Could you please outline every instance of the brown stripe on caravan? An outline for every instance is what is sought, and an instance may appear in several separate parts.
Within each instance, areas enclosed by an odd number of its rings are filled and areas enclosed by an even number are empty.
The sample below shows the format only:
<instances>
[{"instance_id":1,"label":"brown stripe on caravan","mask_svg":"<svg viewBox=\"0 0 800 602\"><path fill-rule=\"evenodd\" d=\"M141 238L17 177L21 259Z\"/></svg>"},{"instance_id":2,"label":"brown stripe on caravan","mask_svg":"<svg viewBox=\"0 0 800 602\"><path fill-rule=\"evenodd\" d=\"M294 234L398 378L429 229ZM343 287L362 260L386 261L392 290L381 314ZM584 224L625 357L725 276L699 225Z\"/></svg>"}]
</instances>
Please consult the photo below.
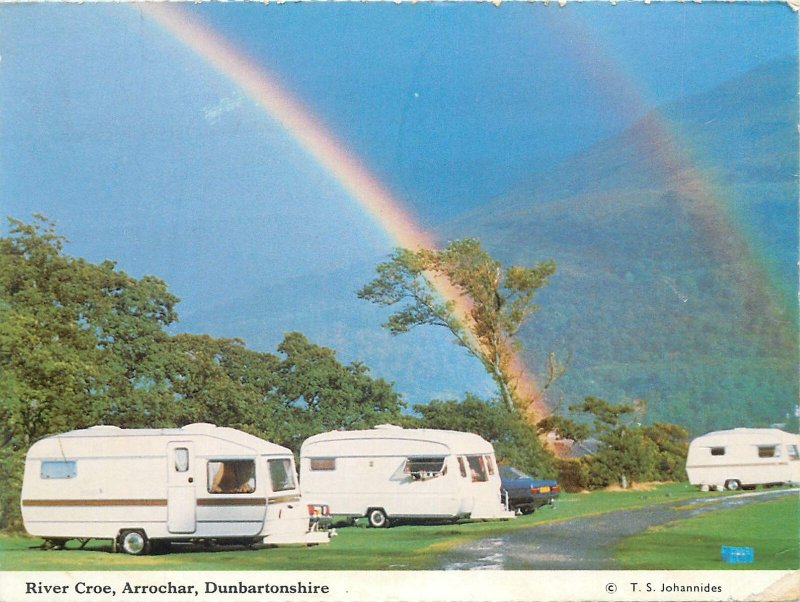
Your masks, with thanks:
<instances>
[{"instance_id":1,"label":"brown stripe on caravan","mask_svg":"<svg viewBox=\"0 0 800 602\"><path fill-rule=\"evenodd\" d=\"M197 506L261 506L266 505L267 501L265 498L201 498L197 499Z\"/></svg>"},{"instance_id":2,"label":"brown stripe on caravan","mask_svg":"<svg viewBox=\"0 0 800 602\"><path fill-rule=\"evenodd\" d=\"M23 506L90 506L94 507L101 506L167 506L167 499L102 499L96 500L74 499L55 499L51 500L31 499L25 499L21 501Z\"/></svg>"},{"instance_id":3,"label":"brown stripe on caravan","mask_svg":"<svg viewBox=\"0 0 800 602\"><path fill-rule=\"evenodd\" d=\"M87 506L91 507L106 506L167 506L167 499L125 499L91 500L60 499L48 500L26 499L22 501L22 506L37 506L41 507L62 506ZM265 506L268 501L264 498L228 498L216 499L202 498L197 500L197 506ZM300 499L295 496L291 498L280 498L270 501L290 501Z\"/></svg>"},{"instance_id":4,"label":"brown stripe on caravan","mask_svg":"<svg viewBox=\"0 0 800 602\"><path fill-rule=\"evenodd\" d=\"M301 497L297 495L288 495L284 496L270 497L268 501L274 503L287 502L293 502L300 501Z\"/></svg>"}]
</instances>

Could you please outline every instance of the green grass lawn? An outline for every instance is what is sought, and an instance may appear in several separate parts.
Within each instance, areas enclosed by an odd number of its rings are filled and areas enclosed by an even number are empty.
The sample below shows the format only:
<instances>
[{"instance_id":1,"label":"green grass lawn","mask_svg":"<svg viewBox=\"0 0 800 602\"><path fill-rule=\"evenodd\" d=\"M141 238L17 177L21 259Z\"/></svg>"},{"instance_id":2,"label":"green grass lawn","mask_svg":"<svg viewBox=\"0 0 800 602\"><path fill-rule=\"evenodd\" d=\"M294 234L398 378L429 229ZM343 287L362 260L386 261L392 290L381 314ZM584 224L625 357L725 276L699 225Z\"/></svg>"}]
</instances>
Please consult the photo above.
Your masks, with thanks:
<instances>
[{"instance_id":1,"label":"green grass lawn","mask_svg":"<svg viewBox=\"0 0 800 602\"><path fill-rule=\"evenodd\" d=\"M651 528L646 532L623 540L616 550L616 557L626 569L661 569L668 570L739 569L788 570L800 568L800 507L797 496L788 496L782 499L756 503L748 506L715 511ZM727 563L722 560L720 548L724 545L754 547L754 563Z\"/></svg>"},{"instance_id":2,"label":"green grass lawn","mask_svg":"<svg viewBox=\"0 0 800 602\"><path fill-rule=\"evenodd\" d=\"M528 516L522 516L510 521L480 522L463 522L452 525L415 525L393 527L389 529L343 528L330 543L311 548L291 547L252 550L232 549L218 551L178 548L168 554L137 557L110 553L110 541L93 541L80 551L76 542L70 542L66 550L43 550L36 548L42 543L39 539L16 535L0 535L0 570L57 570L61 571L84 570L373 570L389 569L412 570L436 568L439 554L472 539L524 528L540 523L558 521L625 508L642 507L696 496L698 491L687 484L658 485L651 491L604 491L576 494L563 494L553 507L545 507ZM727 495L723 493L709 493L708 496Z\"/></svg>"}]
</instances>

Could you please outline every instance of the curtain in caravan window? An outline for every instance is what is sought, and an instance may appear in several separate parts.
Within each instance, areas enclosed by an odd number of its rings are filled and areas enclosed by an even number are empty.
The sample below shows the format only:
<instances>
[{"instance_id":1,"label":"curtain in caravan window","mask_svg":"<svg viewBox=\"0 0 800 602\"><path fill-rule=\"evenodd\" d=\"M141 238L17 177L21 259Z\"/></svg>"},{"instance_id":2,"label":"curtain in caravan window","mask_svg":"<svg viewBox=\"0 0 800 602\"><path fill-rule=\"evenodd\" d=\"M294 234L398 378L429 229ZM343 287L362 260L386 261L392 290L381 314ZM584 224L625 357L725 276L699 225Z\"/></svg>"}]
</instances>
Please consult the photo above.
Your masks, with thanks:
<instances>
[{"instance_id":1,"label":"curtain in caravan window","mask_svg":"<svg viewBox=\"0 0 800 602\"><path fill-rule=\"evenodd\" d=\"M440 476L446 474L445 457L440 457L416 457L407 459L404 468L404 472L410 474L414 479L423 480Z\"/></svg>"},{"instance_id":2,"label":"curtain in caravan window","mask_svg":"<svg viewBox=\"0 0 800 602\"><path fill-rule=\"evenodd\" d=\"M310 458L310 470L315 471L331 471L336 469L336 458Z\"/></svg>"},{"instance_id":3,"label":"curtain in caravan window","mask_svg":"<svg viewBox=\"0 0 800 602\"><path fill-rule=\"evenodd\" d=\"M780 457L780 452L777 445L770 445L768 446L758 446L758 458L765 458Z\"/></svg>"},{"instance_id":4,"label":"curtain in caravan window","mask_svg":"<svg viewBox=\"0 0 800 602\"><path fill-rule=\"evenodd\" d=\"M483 456L467 456L467 459L472 482L484 482L488 480L488 476L486 468L485 461Z\"/></svg>"},{"instance_id":5,"label":"curtain in caravan window","mask_svg":"<svg viewBox=\"0 0 800 602\"><path fill-rule=\"evenodd\" d=\"M223 493L227 494L242 493L251 493L255 491L255 462L251 460L221 460L208 462L208 493Z\"/></svg>"},{"instance_id":6,"label":"curtain in caravan window","mask_svg":"<svg viewBox=\"0 0 800 602\"><path fill-rule=\"evenodd\" d=\"M174 467L176 472L187 472L189 469L189 453L188 448L174 448Z\"/></svg>"},{"instance_id":7,"label":"curtain in caravan window","mask_svg":"<svg viewBox=\"0 0 800 602\"><path fill-rule=\"evenodd\" d=\"M273 492L295 489L296 486L294 472L291 460L286 457L281 459L274 459L268 460L272 489Z\"/></svg>"}]
</instances>

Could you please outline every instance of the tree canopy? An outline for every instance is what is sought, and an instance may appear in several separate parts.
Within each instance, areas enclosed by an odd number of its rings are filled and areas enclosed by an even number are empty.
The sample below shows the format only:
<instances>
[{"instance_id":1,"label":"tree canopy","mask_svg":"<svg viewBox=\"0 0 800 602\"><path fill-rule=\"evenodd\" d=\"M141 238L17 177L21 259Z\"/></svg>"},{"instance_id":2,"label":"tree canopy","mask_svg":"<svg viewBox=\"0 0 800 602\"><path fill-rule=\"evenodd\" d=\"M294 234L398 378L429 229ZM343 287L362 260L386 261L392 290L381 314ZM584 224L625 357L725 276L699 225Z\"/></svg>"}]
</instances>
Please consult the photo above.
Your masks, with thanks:
<instances>
[{"instance_id":1,"label":"tree canopy","mask_svg":"<svg viewBox=\"0 0 800 602\"><path fill-rule=\"evenodd\" d=\"M420 404L413 406L420 418L408 417L406 424L413 427L435 428L475 433L480 435L494 445L498 462L516 467L528 473L542 477L555 476L555 468L552 457L540 444L535 428L516 413L508 412L501 402L483 400L468 393L463 400L434 400L427 404Z\"/></svg>"},{"instance_id":2,"label":"tree canopy","mask_svg":"<svg viewBox=\"0 0 800 602\"><path fill-rule=\"evenodd\" d=\"M113 415L120 399L133 408L163 400L165 391L159 377L160 347L168 338L163 329L177 319L174 308L178 300L159 279L147 276L137 280L118 270L111 261L94 264L62 254L64 240L43 217L38 216L32 225L11 219L11 237L0 239L0 378L1 399L0 414L4 427L2 444L24 447L45 434L97 423Z\"/></svg>"},{"instance_id":3,"label":"tree canopy","mask_svg":"<svg viewBox=\"0 0 800 602\"><path fill-rule=\"evenodd\" d=\"M278 384L275 393L280 402L288 424L294 425L293 433L284 440L286 445L298 450L303 440L311 435L328 430L346 430L368 428L380 423L397 422L405 405L387 381L370 377L368 368L360 362L343 365L337 361L333 350L310 343L303 334L288 333L277 349L286 357L277 365Z\"/></svg>"},{"instance_id":4,"label":"tree canopy","mask_svg":"<svg viewBox=\"0 0 800 602\"><path fill-rule=\"evenodd\" d=\"M636 420L644 413L645 407L643 400L630 404L614 404L592 396L585 398L583 402L569 406L572 418L555 415L548 416L538 423L539 432L555 432L561 437L580 443L593 439L597 450L580 458L576 476L574 462L561 461L559 468L565 473L573 473L571 485L577 488L592 487L603 487L616 483L626 484L651 480L673 481L684 479L685 460L688 449L688 432L682 427L674 424L659 422L649 425L643 425Z\"/></svg>"},{"instance_id":5,"label":"tree canopy","mask_svg":"<svg viewBox=\"0 0 800 602\"><path fill-rule=\"evenodd\" d=\"M485 251L476 239L451 241L443 250L420 249L416 251L397 249L388 261L377 265L377 277L357 292L359 297L384 306L400 306L384 325L393 335L404 333L417 326L432 325L446 328L454 335L456 342L478 359L496 384L500 398L508 410L524 412L529 410L533 400L521 398L518 386L519 375L515 367L519 343L515 337L523 323L538 308L533 302L534 293L547 283L555 268L554 261L544 261L530 267L513 265L505 268ZM440 291L450 287L457 293L445 299Z\"/></svg>"},{"instance_id":6,"label":"tree canopy","mask_svg":"<svg viewBox=\"0 0 800 602\"><path fill-rule=\"evenodd\" d=\"M0 476L8 486L0 494L0 527L12 523L18 515L18 495L24 454L32 442L47 435L104 423L126 428L180 426L193 422L210 422L238 428L296 450L305 438L320 431L344 428L367 428L383 422L398 421L404 404L388 382L372 378L364 363L340 364L333 350L312 344L300 333L287 333L274 354L249 350L241 340L190 334L169 334L165 328L177 321L177 300L164 282L150 275L133 279L109 260L96 264L64 254L65 240L45 217L36 216L32 224L10 219L10 236L0 239Z\"/></svg>"}]
</instances>

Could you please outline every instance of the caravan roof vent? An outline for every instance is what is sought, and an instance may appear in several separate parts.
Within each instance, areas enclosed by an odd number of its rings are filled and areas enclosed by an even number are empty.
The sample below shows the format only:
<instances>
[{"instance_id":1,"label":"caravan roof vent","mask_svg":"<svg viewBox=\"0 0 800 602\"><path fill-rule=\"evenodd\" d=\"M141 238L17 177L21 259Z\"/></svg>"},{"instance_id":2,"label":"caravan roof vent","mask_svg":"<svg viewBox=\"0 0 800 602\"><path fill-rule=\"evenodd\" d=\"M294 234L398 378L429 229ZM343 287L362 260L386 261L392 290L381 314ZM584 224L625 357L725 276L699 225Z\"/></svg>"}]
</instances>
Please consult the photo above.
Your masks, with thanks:
<instances>
[{"instance_id":1,"label":"caravan roof vent","mask_svg":"<svg viewBox=\"0 0 800 602\"><path fill-rule=\"evenodd\" d=\"M216 425L209 423L193 423L183 427L182 430L188 432L205 434L213 432L217 427Z\"/></svg>"},{"instance_id":2,"label":"caravan roof vent","mask_svg":"<svg viewBox=\"0 0 800 602\"><path fill-rule=\"evenodd\" d=\"M395 425L389 424L380 424L382 425L377 425L374 427L375 429L394 430L403 430L403 427Z\"/></svg>"}]
</instances>

